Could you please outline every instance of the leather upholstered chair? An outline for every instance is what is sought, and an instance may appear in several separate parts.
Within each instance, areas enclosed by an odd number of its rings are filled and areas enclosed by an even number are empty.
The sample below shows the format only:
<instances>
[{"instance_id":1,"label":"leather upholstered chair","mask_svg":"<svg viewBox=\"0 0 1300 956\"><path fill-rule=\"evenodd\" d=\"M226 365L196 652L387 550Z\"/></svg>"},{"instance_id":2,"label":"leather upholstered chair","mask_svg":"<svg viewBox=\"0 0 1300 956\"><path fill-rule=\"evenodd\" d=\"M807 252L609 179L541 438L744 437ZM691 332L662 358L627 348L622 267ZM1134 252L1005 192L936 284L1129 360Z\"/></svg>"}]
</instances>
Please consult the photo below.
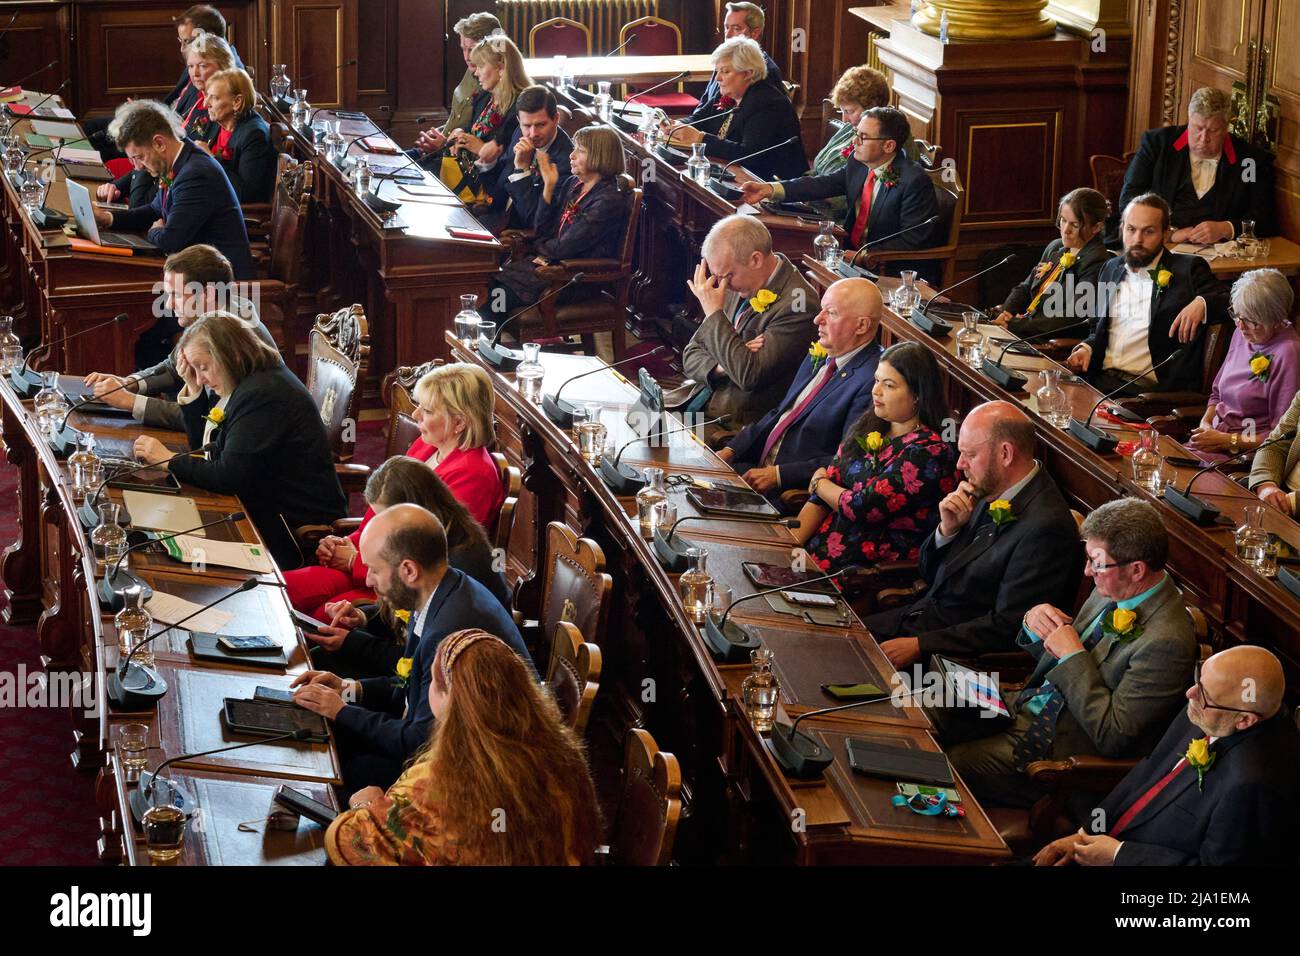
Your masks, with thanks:
<instances>
[{"instance_id":1,"label":"leather upholstered chair","mask_svg":"<svg viewBox=\"0 0 1300 956\"><path fill-rule=\"evenodd\" d=\"M599 855L611 863L632 866L661 866L669 864L681 811L681 769L674 755L659 750L650 732L633 727L626 738L622 794L610 834L610 846Z\"/></svg>"},{"instance_id":2,"label":"leather upholstered chair","mask_svg":"<svg viewBox=\"0 0 1300 956\"><path fill-rule=\"evenodd\" d=\"M612 578L604 572L605 558L599 544L589 539L581 538L561 521L547 524L545 555L545 576L539 621L524 621L520 627L523 638L540 671L545 672L549 654L548 640L562 620L574 624L587 639L599 646L604 634L609 612Z\"/></svg>"}]
</instances>

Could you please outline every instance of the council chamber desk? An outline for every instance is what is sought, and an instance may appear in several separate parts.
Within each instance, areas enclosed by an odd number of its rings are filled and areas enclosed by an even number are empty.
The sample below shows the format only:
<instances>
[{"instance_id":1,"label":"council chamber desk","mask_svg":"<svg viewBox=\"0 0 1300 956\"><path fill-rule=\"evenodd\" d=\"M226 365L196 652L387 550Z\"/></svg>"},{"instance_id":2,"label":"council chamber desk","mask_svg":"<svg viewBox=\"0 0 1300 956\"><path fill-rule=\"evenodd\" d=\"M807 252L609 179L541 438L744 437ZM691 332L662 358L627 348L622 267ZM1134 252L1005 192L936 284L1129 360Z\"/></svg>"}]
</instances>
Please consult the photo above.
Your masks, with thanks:
<instances>
[{"instance_id":1,"label":"council chamber desk","mask_svg":"<svg viewBox=\"0 0 1300 956\"><path fill-rule=\"evenodd\" d=\"M1084 513L1116 497L1131 496L1150 501L1159 508L1170 538L1169 568L1189 601L1205 612L1216 649L1240 643L1262 644L1277 652L1283 664L1292 698L1300 687L1300 600L1273 580L1263 577L1236 556L1234 529L1243 523L1245 507L1261 502L1241 485L1217 471L1199 476L1192 492L1221 510L1221 522L1208 526L1197 525L1133 478L1130 459L1118 453L1098 454L1065 430L1051 425L1038 413L1036 393L1041 384L1038 370L1055 367L1068 376L1068 371L1045 357L1006 353L1004 363L1028 375L1027 391L1007 391L956 356L955 332L935 338L887 307L882 324L881 344L904 340L923 343L941 364L947 387L947 407L960 417L977 403L1001 399L1020 405L1035 423L1043 463L1067 497ZM1264 526L1291 555L1300 555L1300 524L1269 507ZM1102 396L1088 384L1063 384L1076 418L1086 418ZM841 276L808 255L802 263L810 282L822 290ZM1194 453L1169 436L1161 436L1159 448L1164 457L1195 458ZM1116 427L1093 418L1093 423L1120 441L1135 442L1139 435L1133 428ZM1015 336L992 325L979 326L996 352ZM1172 483L1181 490L1197 472L1197 468L1172 468ZM885 277L879 283L886 296L898 283Z\"/></svg>"},{"instance_id":2,"label":"council chamber desk","mask_svg":"<svg viewBox=\"0 0 1300 956\"><path fill-rule=\"evenodd\" d=\"M285 651L286 666L271 669L196 660L188 651L183 628L169 631L154 643L157 670L170 688L154 710L135 712L111 710L102 692L120 657L113 612L101 605L95 586L98 568L82 523L66 463L55 458L30 408L14 394L6 377L0 384L4 444L8 462L18 468L20 538L4 553L3 574L8 596L7 621L14 625L35 624L41 659L53 686L70 681L81 693L68 707L73 763L81 770L98 773L93 793L100 820L99 855L104 862L147 863L148 859L127 803L138 782L122 768L118 729L129 722L147 724L150 768L169 758L257 740L225 728L221 716L223 698L251 698L257 686L284 688L308 666L306 642L293 623L279 570L257 575L258 585L217 605L231 619L211 630L225 635L270 635ZM197 798L200 820L191 822L182 863L323 863L322 832L303 821L295 831L270 831L265 820L275 790L283 782L337 808L330 785L341 779L334 743L266 742L224 754L196 757L177 762L169 775ZM200 605L216 600L250 577L249 572L212 564L195 567L143 550L132 553L124 563L159 593ZM183 434L143 429L120 417L74 413L70 424L95 434L104 452L129 456L129 444L139 434L151 434L176 452L187 448ZM184 486L179 493L192 498L204 523L240 510L238 499ZM209 539L261 544L256 529L247 519L206 529ZM106 488L105 499L122 503L123 492Z\"/></svg>"},{"instance_id":3,"label":"council chamber desk","mask_svg":"<svg viewBox=\"0 0 1300 956\"><path fill-rule=\"evenodd\" d=\"M571 436L519 393L513 378L482 363L477 352L448 337L452 359L481 364L494 376L498 447L522 471L524 483L508 553L510 575L523 574L517 600L526 617L538 618L545 578L546 524L559 520L600 545L613 586L608 626L597 642L602 652L601 686L587 735L605 734L618 752L629 727L644 727L682 763L684 811L674 857L684 863L983 863L1007 856L1006 845L962 783L965 818L925 817L891 805L894 783L859 775L847 767L844 739L851 736L929 751L939 750L926 716L916 706L881 702L837 714L808 718L799 727L818 736L836 758L822 779L796 782L785 777L746 716L740 693L750 664L718 664L680 602L677 577L659 566L650 542L641 538L634 497L618 497L576 451ZM784 720L838 703L821 690L822 683L870 683L891 690L894 671L869 633L850 612L842 626L816 626L766 608L761 599L738 605L733 614L774 652ZM677 534L709 551L709 571L738 598L756 592L740 568L744 560L789 566L794 540L788 528L708 518L683 524ZM637 398L637 389L597 357L542 354L547 394L578 373L595 371L563 390L566 401L598 404L616 449L636 437L623 418ZM654 445L636 441L623 453L622 462L701 480L736 480L733 470L687 431ZM679 517L695 514L680 483L670 491Z\"/></svg>"}]
</instances>

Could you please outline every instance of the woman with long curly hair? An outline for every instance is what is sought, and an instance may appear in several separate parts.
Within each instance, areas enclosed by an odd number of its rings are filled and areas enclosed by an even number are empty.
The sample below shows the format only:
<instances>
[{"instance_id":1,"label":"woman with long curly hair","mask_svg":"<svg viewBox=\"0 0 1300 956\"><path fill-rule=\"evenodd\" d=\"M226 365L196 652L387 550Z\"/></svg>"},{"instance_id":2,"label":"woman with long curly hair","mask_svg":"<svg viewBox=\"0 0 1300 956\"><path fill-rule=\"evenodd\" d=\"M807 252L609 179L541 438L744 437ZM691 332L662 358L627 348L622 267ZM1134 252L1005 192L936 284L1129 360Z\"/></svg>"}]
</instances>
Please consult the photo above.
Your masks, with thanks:
<instances>
[{"instance_id":1,"label":"woman with long curly hair","mask_svg":"<svg viewBox=\"0 0 1300 956\"><path fill-rule=\"evenodd\" d=\"M335 865L579 865L591 862L602 831L599 811L582 743L562 721L555 703L539 685L527 664L502 641L482 630L468 629L450 634L440 643L432 666L429 699L436 723L428 746L416 756L400 778L386 792L371 786L352 795L349 809L332 822L326 834L326 851Z\"/></svg>"}]
</instances>

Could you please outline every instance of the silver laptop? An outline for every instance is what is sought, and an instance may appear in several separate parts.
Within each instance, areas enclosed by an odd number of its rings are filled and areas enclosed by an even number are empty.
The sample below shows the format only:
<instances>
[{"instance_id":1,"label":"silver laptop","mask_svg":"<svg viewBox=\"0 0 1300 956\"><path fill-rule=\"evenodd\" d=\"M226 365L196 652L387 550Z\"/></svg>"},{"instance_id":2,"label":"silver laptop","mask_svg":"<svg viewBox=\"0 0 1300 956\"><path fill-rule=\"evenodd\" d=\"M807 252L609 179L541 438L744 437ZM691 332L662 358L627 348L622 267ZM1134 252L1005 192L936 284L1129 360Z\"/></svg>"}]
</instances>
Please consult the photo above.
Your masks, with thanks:
<instances>
[{"instance_id":1,"label":"silver laptop","mask_svg":"<svg viewBox=\"0 0 1300 956\"><path fill-rule=\"evenodd\" d=\"M101 232L95 219L92 201L89 191L74 180L65 180L72 213L79 230L84 237L97 245L123 247L151 251L156 251L157 247L145 238L140 236L110 232Z\"/></svg>"}]
</instances>

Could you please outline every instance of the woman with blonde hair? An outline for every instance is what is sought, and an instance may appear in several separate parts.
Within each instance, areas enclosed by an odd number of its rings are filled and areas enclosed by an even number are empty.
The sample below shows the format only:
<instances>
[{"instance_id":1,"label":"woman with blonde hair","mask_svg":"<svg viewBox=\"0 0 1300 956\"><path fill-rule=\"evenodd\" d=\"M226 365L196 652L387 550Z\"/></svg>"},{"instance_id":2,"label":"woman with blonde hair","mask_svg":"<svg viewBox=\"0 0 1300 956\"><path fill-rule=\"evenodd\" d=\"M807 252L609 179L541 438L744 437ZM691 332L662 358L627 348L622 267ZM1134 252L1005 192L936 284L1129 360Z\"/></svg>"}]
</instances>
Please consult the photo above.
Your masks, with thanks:
<instances>
[{"instance_id":1,"label":"woman with blonde hair","mask_svg":"<svg viewBox=\"0 0 1300 956\"><path fill-rule=\"evenodd\" d=\"M210 443L214 446L206 454L172 458L173 453L153 436L137 437L134 447L136 457L154 465L172 457L167 467L181 481L213 492L237 496L281 570L295 568L303 561L291 529L307 525L331 523L346 514L346 500L336 474L326 432L312 396L271 347L244 321L226 312L207 313L186 328L178 345L178 369L185 381L178 398L190 447L196 450Z\"/></svg>"},{"instance_id":2,"label":"woman with blonde hair","mask_svg":"<svg viewBox=\"0 0 1300 956\"><path fill-rule=\"evenodd\" d=\"M270 201L276 171L277 155L271 144L269 125L256 111L257 97L251 78L242 68L217 71L208 78L205 93L205 101L212 124L207 140L195 142L197 146L215 157L226 173L241 205Z\"/></svg>"},{"instance_id":3,"label":"woman with blonde hair","mask_svg":"<svg viewBox=\"0 0 1300 956\"><path fill-rule=\"evenodd\" d=\"M474 119L469 129L454 129L446 138L454 149L464 150L475 157L475 164L482 170L490 169L497 163L518 126L516 103L519 94L533 84L524 67L522 55L512 40L503 34L493 34L478 43L470 52L470 67L483 91L475 98L472 110Z\"/></svg>"},{"instance_id":4,"label":"woman with blonde hair","mask_svg":"<svg viewBox=\"0 0 1300 956\"><path fill-rule=\"evenodd\" d=\"M350 797L350 809L339 815L326 831L325 844L330 862L336 865L512 865L535 866L580 865L592 862L600 834L600 814L582 743L562 721L558 709L524 661L501 640L479 629L452 632L439 644L432 667L429 701L435 719L429 743L387 792L373 786L359 790Z\"/></svg>"}]
</instances>

